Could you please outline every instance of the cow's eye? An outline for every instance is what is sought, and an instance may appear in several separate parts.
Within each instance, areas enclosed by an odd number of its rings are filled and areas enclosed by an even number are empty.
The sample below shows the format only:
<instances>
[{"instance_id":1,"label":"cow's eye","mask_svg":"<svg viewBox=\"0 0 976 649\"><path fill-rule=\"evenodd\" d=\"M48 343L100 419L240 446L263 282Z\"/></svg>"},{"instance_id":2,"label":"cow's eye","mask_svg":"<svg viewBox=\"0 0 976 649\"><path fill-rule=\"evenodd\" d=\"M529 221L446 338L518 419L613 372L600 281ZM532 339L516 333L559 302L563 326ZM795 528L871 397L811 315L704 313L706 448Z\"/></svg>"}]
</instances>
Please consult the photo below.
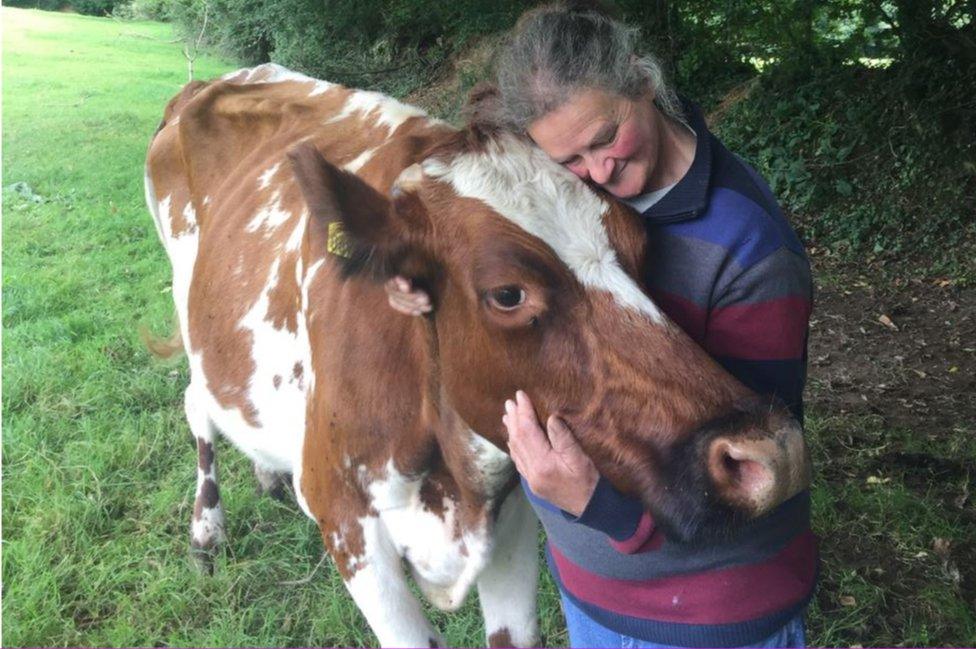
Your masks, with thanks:
<instances>
[{"instance_id":1,"label":"cow's eye","mask_svg":"<svg viewBox=\"0 0 976 649\"><path fill-rule=\"evenodd\" d=\"M490 290L488 294L488 299L492 306L502 310L511 310L517 308L525 302L526 296L525 292L521 287L514 286L506 286Z\"/></svg>"}]
</instances>

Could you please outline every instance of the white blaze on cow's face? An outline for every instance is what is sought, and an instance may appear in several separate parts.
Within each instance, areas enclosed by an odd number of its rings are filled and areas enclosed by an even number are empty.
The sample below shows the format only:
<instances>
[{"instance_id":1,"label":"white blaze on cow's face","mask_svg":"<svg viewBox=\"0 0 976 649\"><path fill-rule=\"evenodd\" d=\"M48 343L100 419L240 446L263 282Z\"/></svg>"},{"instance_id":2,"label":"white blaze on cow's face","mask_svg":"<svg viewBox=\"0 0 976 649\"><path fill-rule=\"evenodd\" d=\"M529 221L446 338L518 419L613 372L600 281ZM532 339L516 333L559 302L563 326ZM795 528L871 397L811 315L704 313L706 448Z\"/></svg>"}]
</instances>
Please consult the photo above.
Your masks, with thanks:
<instances>
[{"instance_id":1,"label":"white blaze on cow's face","mask_svg":"<svg viewBox=\"0 0 976 649\"><path fill-rule=\"evenodd\" d=\"M585 288L609 293L618 304L642 314L655 324L664 325L666 321L659 309L624 270L610 241L603 219L610 206L569 172L554 163L540 150L513 136L502 136L488 142L486 151L465 153L445 162L434 159L424 163L423 170L429 177L449 182L459 196L481 200L498 214L548 245Z\"/></svg>"}]
</instances>

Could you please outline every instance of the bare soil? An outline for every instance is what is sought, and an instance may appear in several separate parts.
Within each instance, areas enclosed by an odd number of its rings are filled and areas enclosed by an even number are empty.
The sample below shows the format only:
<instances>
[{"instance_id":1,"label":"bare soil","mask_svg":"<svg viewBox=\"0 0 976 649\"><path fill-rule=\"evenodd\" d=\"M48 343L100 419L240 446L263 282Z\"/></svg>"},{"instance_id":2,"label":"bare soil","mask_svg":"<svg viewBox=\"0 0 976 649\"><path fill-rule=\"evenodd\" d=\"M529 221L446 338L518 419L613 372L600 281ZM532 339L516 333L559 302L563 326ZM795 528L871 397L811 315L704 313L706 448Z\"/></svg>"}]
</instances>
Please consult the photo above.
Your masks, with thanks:
<instances>
[{"instance_id":1,"label":"bare soil","mask_svg":"<svg viewBox=\"0 0 976 649\"><path fill-rule=\"evenodd\" d=\"M835 501L829 504L837 519L821 521L825 572L816 600L826 620L842 619L846 609L858 606L851 584L856 582L879 595L869 611L839 636L871 646L886 638L897 647L899 620L915 615L933 625L926 644L958 645L960 629L937 628L944 615L930 593L952 593L972 614L976 613L976 497L969 492L976 467L976 287L961 287L946 278L914 276L909 268L893 270L840 262L813 254L816 290L810 337L807 410L819 425L817 472ZM943 526L918 524L908 534L897 528L906 511L926 511ZM877 510L867 515L862 501L844 498L853 491L862 494L873 491ZM972 646L975 636L962 646Z\"/></svg>"}]
</instances>

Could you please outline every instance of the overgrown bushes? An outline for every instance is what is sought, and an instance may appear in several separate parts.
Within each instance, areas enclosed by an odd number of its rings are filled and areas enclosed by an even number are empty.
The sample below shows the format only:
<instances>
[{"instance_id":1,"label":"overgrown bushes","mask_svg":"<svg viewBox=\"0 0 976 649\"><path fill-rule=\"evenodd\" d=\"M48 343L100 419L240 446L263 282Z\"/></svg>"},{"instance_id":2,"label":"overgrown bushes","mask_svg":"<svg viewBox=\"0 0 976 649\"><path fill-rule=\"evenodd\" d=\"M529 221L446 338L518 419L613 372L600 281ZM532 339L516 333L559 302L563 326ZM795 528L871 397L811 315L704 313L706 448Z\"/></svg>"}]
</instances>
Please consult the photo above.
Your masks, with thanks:
<instances>
[{"instance_id":1,"label":"overgrown bushes","mask_svg":"<svg viewBox=\"0 0 976 649\"><path fill-rule=\"evenodd\" d=\"M904 255L923 250L934 259L932 267L976 280L976 178L976 24L976 0L888 0L884 2L767 0L745 3L711 0L683 3L660 0L617 0L616 9L624 20L641 28L648 48L662 57L681 91L701 102L730 147L756 165L788 209L801 219L805 236L820 245L851 254ZM175 21L182 33L196 40L206 19L204 41L246 64L272 60L319 77L403 96L444 75L472 37L507 30L529 3L504 0L137 0L136 4Z\"/></svg>"},{"instance_id":2,"label":"overgrown bushes","mask_svg":"<svg viewBox=\"0 0 976 649\"><path fill-rule=\"evenodd\" d=\"M71 9L82 14L104 16L112 14L116 7L128 4L129 0L5 0L4 5L9 6L54 11L66 9Z\"/></svg>"}]
</instances>

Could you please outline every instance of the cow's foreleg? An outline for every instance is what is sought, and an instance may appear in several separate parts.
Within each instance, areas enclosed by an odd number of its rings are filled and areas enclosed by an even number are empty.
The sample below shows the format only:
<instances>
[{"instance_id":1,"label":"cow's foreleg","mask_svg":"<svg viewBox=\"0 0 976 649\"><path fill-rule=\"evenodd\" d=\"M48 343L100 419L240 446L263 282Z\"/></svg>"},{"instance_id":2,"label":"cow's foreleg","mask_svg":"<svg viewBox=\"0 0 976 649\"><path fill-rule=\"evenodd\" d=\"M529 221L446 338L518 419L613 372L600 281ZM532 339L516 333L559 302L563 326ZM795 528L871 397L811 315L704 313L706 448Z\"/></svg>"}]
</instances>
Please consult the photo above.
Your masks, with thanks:
<instances>
[{"instance_id":1,"label":"cow's foreleg","mask_svg":"<svg viewBox=\"0 0 976 649\"><path fill-rule=\"evenodd\" d=\"M215 450L215 438L214 429L205 411L195 396L195 388L192 383L185 393L185 410L191 432L195 438L198 456L196 493L191 526L191 552L200 569L211 573L213 569L213 554L224 539L224 516L219 496Z\"/></svg>"},{"instance_id":2,"label":"cow's foreleg","mask_svg":"<svg viewBox=\"0 0 976 649\"><path fill-rule=\"evenodd\" d=\"M495 543L490 561L479 578L477 583L489 647L534 647L538 641L537 618L537 596L538 568L537 552L538 522L527 501L521 488L516 486L503 503L495 528Z\"/></svg>"},{"instance_id":3,"label":"cow's foreleg","mask_svg":"<svg viewBox=\"0 0 976 649\"><path fill-rule=\"evenodd\" d=\"M442 646L441 638L433 629L424 614L420 603L408 587L400 557L388 536L380 519L375 516L365 516L352 525L351 535L362 540L361 553L351 552L350 539L339 533L329 535L328 544L333 557L346 565L339 566L347 588L383 647L431 647ZM362 536L358 537L358 527L362 528Z\"/></svg>"}]
</instances>

